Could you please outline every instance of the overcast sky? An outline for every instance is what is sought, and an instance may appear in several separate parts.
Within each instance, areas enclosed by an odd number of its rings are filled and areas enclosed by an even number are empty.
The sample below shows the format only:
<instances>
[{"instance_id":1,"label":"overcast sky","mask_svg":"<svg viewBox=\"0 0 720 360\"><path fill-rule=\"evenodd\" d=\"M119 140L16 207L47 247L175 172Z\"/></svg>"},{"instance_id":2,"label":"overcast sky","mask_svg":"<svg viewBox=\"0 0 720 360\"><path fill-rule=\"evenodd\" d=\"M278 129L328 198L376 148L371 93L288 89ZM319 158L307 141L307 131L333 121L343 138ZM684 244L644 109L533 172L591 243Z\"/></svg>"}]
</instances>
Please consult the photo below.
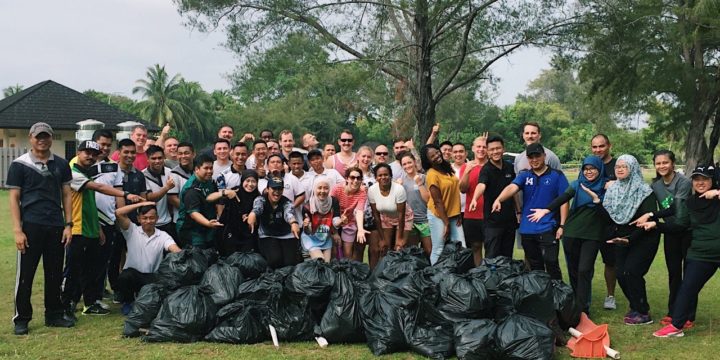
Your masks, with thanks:
<instances>
[{"instance_id":1,"label":"overcast sky","mask_svg":"<svg viewBox=\"0 0 720 360\"><path fill-rule=\"evenodd\" d=\"M33 0L14 1L0 0L0 33L3 39L0 60L0 88L18 84L28 87L42 81L50 79L79 91L90 89L129 96L136 80L144 77L146 68L156 63L164 64L170 74L180 73L186 79L199 82L206 90L226 89L230 86L223 75L231 72L238 63L237 58L222 46L226 36L220 32L205 34L185 27L171 0L73 0L69 1ZM517 94L525 91L527 83L538 75L542 69L548 67L549 56L536 50L525 50L495 64L492 71L501 78L496 103L503 105L513 102Z\"/></svg>"}]
</instances>

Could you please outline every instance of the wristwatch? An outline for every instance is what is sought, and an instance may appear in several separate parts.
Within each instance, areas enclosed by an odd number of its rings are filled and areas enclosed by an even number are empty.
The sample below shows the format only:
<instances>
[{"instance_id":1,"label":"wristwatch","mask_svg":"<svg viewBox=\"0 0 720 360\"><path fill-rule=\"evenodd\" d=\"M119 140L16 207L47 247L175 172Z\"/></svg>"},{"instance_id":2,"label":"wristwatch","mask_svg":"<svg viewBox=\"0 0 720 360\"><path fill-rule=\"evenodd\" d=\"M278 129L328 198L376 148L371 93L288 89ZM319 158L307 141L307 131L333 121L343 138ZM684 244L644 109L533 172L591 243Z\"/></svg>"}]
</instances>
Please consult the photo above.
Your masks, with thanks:
<instances>
[{"instance_id":1,"label":"wristwatch","mask_svg":"<svg viewBox=\"0 0 720 360\"><path fill-rule=\"evenodd\" d=\"M67 222L63 225L66 227L73 227L74 225L75 224L71 221Z\"/></svg>"}]
</instances>

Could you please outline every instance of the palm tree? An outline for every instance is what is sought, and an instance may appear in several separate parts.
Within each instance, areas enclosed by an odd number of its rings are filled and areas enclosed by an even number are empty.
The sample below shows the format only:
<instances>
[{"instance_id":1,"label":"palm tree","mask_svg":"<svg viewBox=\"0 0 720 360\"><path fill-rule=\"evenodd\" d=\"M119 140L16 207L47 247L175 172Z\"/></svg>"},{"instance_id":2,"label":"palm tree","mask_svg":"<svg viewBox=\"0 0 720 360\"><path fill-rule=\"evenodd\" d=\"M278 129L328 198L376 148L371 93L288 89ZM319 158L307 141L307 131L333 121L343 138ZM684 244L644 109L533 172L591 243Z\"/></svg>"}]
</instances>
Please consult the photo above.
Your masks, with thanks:
<instances>
[{"instance_id":1,"label":"palm tree","mask_svg":"<svg viewBox=\"0 0 720 360\"><path fill-rule=\"evenodd\" d=\"M8 97L13 95L22 91L24 87L19 84L17 84L3 89L3 95L4 97Z\"/></svg>"}]
</instances>

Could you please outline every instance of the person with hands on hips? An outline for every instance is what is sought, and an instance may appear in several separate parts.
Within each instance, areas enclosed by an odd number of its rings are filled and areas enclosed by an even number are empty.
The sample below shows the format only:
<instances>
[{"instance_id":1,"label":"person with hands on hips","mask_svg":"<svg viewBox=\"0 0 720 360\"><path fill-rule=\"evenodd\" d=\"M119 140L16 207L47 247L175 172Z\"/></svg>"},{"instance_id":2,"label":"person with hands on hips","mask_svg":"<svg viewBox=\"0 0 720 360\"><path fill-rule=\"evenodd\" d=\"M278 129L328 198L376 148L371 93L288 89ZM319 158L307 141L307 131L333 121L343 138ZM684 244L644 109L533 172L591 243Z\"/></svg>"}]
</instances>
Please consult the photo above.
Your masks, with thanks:
<instances>
[{"instance_id":1,"label":"person with hands on hips","mask_svg":"<svg viewBox=\"0 0 720 360\"><path fill-rule=\"evenodd\" d=\"M568 204L563 204L559 209L559 216L544 216L536 222L531 221L531 209L537 209L546 208L551 201L562 194L568 187L568 182L562 171L553 169L546 164L544 148L538 143L534 143L527 146L526 150L527 156L531 169L521 171L510 185L506 186L492 204L492 213L501 211L502 203L522 189L523 205L519 231L521 235L522 244L531 269L548 272L553 279L561 280L562 276L558 260L559 246L558 240L562 237L564 227L568 212Z\"/></svg>"}]
</instances>

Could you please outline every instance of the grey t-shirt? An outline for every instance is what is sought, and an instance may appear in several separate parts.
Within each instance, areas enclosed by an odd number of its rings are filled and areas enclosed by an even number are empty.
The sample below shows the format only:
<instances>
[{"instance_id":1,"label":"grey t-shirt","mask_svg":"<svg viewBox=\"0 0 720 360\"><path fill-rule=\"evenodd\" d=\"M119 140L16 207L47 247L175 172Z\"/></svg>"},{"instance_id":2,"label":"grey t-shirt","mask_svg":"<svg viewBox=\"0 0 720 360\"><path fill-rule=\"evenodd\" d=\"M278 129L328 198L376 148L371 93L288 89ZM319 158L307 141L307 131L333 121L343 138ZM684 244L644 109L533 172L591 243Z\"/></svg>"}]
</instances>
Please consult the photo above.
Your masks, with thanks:
<instances>
[{"instance_id":1,"label":"grey t-shirt","mask_svg":"<svg viewBox=\"0 0 720 360\"><path fill-rule=\"evenodd\" d=\"M428 221L427 216L427 204L423 200L420 194L419 187L412 178L411 180L408 176L401 176L402 184L405 189L407 198L407 203L413 211L414 215L413 223L425 223ZM422 179L422 184L425 184L425 174L418 174Z\"/></svg>"},{"instance_id":2,"label":"grey t-shirt","mask_svg":"<svg viewBox=\"0 0 720 360\"><path fill-rule=\"evenodd\" d=\"M660 210L664 210L672 206L676 208L682 204L680 203L687 200L691 193L692 185L691 181L688 178L681 174L676 172L670 184L665 184L662 178L655 180L651 185L651 187L656 196ZM666 222L673 223L675 222L675 216L669 216L664 218Z\"/></svg>"},{"instance_id":3,"label":"grey t-shirt","mask_svg":"<svg viewBox=\"0 0 720 360\"><path fill-rule=\"evenodd\" d=\"M524 151L515 158L514 165L514 170L517 175L522 170L526 170L530 169L530 166L527 157L526 151ZM544 148L546 156L546 164L551 168L557 170L562 170L561 163L557 155L548 148Z\"/></svg>"}]
</instances>

